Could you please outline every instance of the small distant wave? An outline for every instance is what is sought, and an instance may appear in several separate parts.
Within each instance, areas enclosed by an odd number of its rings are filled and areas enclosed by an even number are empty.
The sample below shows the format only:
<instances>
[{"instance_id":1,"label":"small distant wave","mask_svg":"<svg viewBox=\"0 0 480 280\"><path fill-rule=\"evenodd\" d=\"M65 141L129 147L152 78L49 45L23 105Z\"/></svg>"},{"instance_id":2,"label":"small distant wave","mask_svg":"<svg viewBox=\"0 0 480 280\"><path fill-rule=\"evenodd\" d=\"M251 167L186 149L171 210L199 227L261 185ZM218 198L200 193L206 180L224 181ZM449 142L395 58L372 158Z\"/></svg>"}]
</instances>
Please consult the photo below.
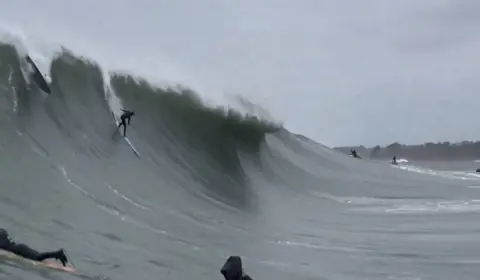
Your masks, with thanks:
<instances>
[{"instance_id":1,"label":"small distant wave","mask_svg":"<svg viewBox=\"0 0 480 280\"><path fill-rule=\"evenodd\" d=\"M436 199L414 198L416 199L402 198L385 199L381 198L366 198L346 198L344 201L352 206L351 210L355 211L376 212L397 214L420 214L435 213L439 214L444 213L455 213L480 212L480 200L452 200Z\"/></svg>"},{"instance_id":2,"label":"small distant wave","mask_svg":"<svg viewBox=\"0 0 480 280\"><path fill-rule=\"evenodd\" d=\"M456 201L447 201L427 202L415 204L399 204L384 210L385 212L396 213L457 213L476 212L480 212L480 200L460 200Z\"/></svg>"},{"instance_id":3,"label":"small distant wave","mask_svg":"<svg viewBox=\"0 0 480 280\"><path fill-rule=\"evenodd\" d=\"M477 174L473 172L450 171L443 171L425 168L411 165L398 165L392 167L400 169L407 171L423 174L441 177L450 179L465 180L478 180L480 179L480 175Z\"/></svg>"}]
</instances>

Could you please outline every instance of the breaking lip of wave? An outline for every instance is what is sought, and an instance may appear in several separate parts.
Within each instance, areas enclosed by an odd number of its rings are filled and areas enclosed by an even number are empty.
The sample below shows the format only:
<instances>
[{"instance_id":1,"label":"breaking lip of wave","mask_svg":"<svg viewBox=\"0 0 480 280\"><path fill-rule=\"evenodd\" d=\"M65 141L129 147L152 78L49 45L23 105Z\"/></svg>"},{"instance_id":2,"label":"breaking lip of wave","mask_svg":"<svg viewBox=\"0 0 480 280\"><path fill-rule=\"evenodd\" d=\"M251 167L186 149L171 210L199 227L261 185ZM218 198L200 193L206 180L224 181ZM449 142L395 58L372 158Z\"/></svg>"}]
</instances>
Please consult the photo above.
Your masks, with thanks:
<instances>
[{"instance_id":1,"label":"breaking lip of wave","mask_svg":"<svg viewBox=\"0 0 480 280\"><path fill-rule=\"evenodd\" d=\"M203 101L198 93L182 85L168 86L161 88L140 77L116 71L105 72L92 60L85 57L80 57L64 47L60 51L56 52L48 66L49 71L46 76L57 78L53 81L53 86L58 85L60 80L67 78L71 80L76 77L64 77L64 73L75 71L87 71L91 73L81 73L85 75L97 75L96 79L100 79L99 84L103 84L103 93L111 111L118 116L124 106L123 103L133 103L143 110L151 110L155 106L157 111L165 110L172 114L177 114L178 119L188 120L189 114L191 119L197 118L196 124L202 121L217 123L221 120L231 122L230 126L237 126L240 130L243 125L245 131L250 129L262 131L266 133L277 131L282 128L281 123L272 120L270 115L258 106L250 102L246 98L239 96L235 98L249 113L244 113L229 106L221 106L213 107ZM0 47L4 53L9 53L9 57L1 59L9 65L9 84L12 85L14 97L14 108L17 107L16 89L12 81L12 73L19 69L22 73L27 69L22 69L22 59L26 54L24 48L19 48L17 44L1 43ZM242 133L238 131L237 136L242 139ZM23 77L25 83L30 84L30 81ZM139 104L138 98L147 103ZM95 88L86 88L86 90L98 90ZM143 109L145 105L149 106Z\"/></svg>"},{"instance_id":2,"label":"breaking lip of wave","mask_svg":"<svg viewBox=\"0 0 480 280\"><path fill-rule=\"evenodd\" d=\"M168 77L159 76L156 71L152 70L148 67L139 69L137 65L150 65L151 59L149 58L140 63L135 59L131 59L134 55L130 54L112 59L107 52L97 52L95 47L87 47L82 43L80 47L64 40L67 38L45 41L44 37L39 37L35 34L28 34L19 26L2 21L0 21L0 44L13 45L20 56L30 55L48 83L52 82L51 68L53 61L63 54L67 53L80 60L96 65L100 70L105 82L105 92L110 106L115 113L119 114L123 103L118 99L109 82L112 76L118 76L131 77L139 83L147 82L151 86L155 88L182 92L188 86L204 104L214 108L227 108L235 111L245 116L255 116L272 123L280 124L279 120L274 118L265 108L258 104L253 103L243 96L223 92L217 89L206 86L189 75L179 75L179 70L177 66L167 63L172 69L173 74L176 78L169 79ZM189 82L184 82L185 78ZM126 59L128 62L123 63Z\"/></svg>"}]
</instances>

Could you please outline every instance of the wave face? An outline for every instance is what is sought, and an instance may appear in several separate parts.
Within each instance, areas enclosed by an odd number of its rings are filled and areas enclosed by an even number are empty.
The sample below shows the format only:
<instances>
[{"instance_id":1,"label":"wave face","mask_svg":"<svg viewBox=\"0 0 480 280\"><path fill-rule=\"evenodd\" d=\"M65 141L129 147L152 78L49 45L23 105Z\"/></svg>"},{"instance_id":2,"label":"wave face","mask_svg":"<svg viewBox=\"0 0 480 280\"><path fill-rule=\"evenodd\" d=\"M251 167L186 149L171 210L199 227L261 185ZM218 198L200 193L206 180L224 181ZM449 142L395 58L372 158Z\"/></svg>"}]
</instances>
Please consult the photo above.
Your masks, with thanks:
<instances>
[{"instance_id":1,"label":"wave face","mask_svg":"<svg viewBox=\"0 0 480 280\"><path fill-rule=\"evenodd\" d=\"M159 89L139 78L120 74L106 75L98 65L66 51L58 54L50 63L51 95L42 94L22 73L22 55L11 45L0 45L0 89L1 97L0 140L1 166L0 221L13 238L41 250L65 248L80 272L76 274L61 274L62 279L221 279L220 268L229 255L242 255L246 272L256 279L417 279L475 279L480 271L478 243L480 201L478 189L479 177L467 172L436 171L406 165L392 166L384 162L353 159L303 137L298 137L276 124L228 110L206 106L192 91L176 87ZM52 279L58 272L40 269L21 263L1 261L0 274L9 279ZM119 106L136 111L126 134L142 155L138 159L123 139L117 135L111 112L118 113Z\"/></svg>"}]
</instances>

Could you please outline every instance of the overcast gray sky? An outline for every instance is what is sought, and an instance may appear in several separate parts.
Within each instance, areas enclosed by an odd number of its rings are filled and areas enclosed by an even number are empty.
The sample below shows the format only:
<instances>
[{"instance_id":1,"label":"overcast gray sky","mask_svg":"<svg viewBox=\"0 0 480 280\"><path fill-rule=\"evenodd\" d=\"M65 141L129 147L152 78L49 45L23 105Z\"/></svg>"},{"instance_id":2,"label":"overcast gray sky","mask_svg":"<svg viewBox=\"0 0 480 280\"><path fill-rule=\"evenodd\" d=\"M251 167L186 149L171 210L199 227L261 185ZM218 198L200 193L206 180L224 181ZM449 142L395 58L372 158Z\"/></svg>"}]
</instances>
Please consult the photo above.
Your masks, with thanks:
<instances>
[{"instance_id":1,"label":"overcast gray sky","mask_svg":"<svg viewBox=\"0 0 480 280\"><path fill-rule=\"evenodd\" d=\"M480 0L331 0L262 0L183 0L167 1L145 0L128 1L98 0L69 1L61 0L17 0L3 3L0 16L4 22L15 24L28 32L53 38L58 37L71 41L71 49L84 48L99 56L108 56L109 62L143 73L154 73L164 79L180 80L189 85L242 95L266 108L275 118L284 122L288 129L305 135L327 145L361 144L386 144L396 141L407 143L450 140L480 139Z\"/></svg>"}]
</instances>

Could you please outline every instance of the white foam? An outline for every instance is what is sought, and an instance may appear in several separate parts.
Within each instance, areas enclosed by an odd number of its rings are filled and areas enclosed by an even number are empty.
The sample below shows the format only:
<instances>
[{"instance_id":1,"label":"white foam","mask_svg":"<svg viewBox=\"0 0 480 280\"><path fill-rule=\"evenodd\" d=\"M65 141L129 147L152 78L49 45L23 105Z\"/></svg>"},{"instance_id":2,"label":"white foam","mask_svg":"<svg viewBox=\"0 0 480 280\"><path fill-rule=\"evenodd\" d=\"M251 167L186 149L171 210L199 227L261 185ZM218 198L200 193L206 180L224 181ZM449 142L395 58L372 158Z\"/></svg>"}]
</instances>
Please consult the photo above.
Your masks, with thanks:
<instances>
[{"instance_id":1,"label":"white foam","mask_svg":"<svg viewBox=\"0 0 480 280\"><path fill-rule=\"evenodd\" d=\"M480 212L480 200L476 199L450 200L445 200L429 198L386 198L364 197L336 197L332 196L328 198L348 206L351 211L378 213L403 214L416 214L439 213L455 213L476 212ZM468 188L480 188L480 186L468 186ZM328 196L321 195L325 198Z\"/></svg>"},{"instance_id":2,"label":"white foam","mask_svg":"<svg viewBox=\"0 0 480 280\"><path fill-rule=\"evenodd\" d=\"M343 202L351 205L351 210L365 212L409 214L444 213L455 213L476 212L480 212L480 200L473 199L469 200L448 200L426 199L411 199L405 198L389 199L362 197L354 197L350 198L344 198Z\"/></svg>"},{"instance_id":3,"label":"white foam","mask_svg":"<svg viewBox=\"0 0 480 280\"><path fill-rule=\"evenodd\" d=\"M436 170L409 165L392 165L393 168L396 168L412 172L428 175L440 177L449 179L464 180L478 180L480 179L480 175L471 172L453 171L444 171Z\"/></svg>"},{"instance_id":4,"label":"white foam","mask_svg":"<svg viewBox=\"0 0 480 280\"><path fill-rule=\"evenodd\" d=\"M477 212L480 212L480 200L457 200L455 201L432 201L415 204L405 204L395 205L389 208L384 210L385 212L396 213L443 213L447 212L454 213Z\"/></svg>"},{"instance_id":5,"label":"white foam","mask_svg":"<svg viewBox=\"0 0 480 280\"><path fill-rule=\"evenodd\" d=\"M14 72L12 67L9 64L9 73L8 82L11 87L12 85L12 92L13 106L12 110L15 114L17 112L18 106L18 96L16 87L13 83L12 77Z\"/></svg>"},{"instance_id":6,"label":"white foam","mask_svg":"<svg viewBox=\"0 0 480 280\"><path fill-rule=\"evenodd\" d=\"M110 184L106 184L109 189L114 192L114 194L120 197L126 201L137 207L150 212L155 213L152 209L142 205L141 204L136 202L132 199L121 193L117 190L113 188Z\"/></svg>"}]
</instances>

